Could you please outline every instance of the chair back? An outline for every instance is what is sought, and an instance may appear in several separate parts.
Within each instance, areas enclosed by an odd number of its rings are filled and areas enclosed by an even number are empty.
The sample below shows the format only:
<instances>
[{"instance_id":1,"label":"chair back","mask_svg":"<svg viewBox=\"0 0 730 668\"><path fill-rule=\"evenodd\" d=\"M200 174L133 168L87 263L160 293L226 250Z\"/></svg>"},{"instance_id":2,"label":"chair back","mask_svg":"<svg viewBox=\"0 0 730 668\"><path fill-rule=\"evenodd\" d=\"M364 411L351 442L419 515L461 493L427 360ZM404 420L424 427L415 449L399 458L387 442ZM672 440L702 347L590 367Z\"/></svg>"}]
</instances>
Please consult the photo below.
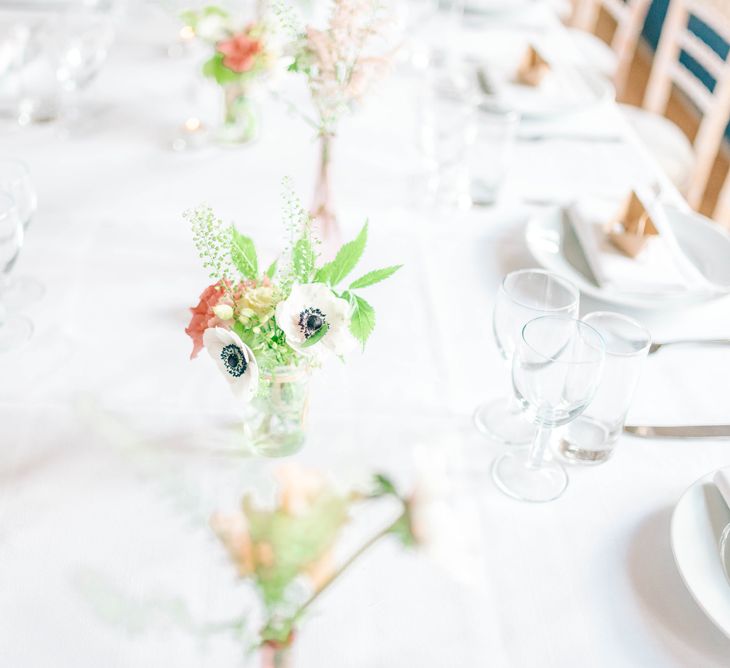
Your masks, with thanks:
<instances>
[{"instance_id":1,"label":"chair back","mask_svg":"<svg viewBox=\"0 0 730 668\"><path fill-rule=\"evenodd\" d=\"M707 0L671 0L654 61L644 100L644 108L650 111L663 114L666 110L674 84L700 111L702 118L694 141L695 163L685 195L691 206L698 208L701 202L730 117L730 52L725 59L689 29L690 18L695 17L730 45L730 18ZM694 61L716 82L713 88L708 88L681 58L683 52Z\"/></svg>"},{"instance_id":2,"label":"chair back","mask_svg":"<svg viewBox=\"0 0 730 668\"><path fill-rule=\"evenodd\" d=\"M607 12L616 22L616 27L610 45L617 57L617 66L613 82L620 98L625 88L631 66L651 0L577 0L571 22L574 27L594 33L601 9Z\"/></svg>"}]
</instances>

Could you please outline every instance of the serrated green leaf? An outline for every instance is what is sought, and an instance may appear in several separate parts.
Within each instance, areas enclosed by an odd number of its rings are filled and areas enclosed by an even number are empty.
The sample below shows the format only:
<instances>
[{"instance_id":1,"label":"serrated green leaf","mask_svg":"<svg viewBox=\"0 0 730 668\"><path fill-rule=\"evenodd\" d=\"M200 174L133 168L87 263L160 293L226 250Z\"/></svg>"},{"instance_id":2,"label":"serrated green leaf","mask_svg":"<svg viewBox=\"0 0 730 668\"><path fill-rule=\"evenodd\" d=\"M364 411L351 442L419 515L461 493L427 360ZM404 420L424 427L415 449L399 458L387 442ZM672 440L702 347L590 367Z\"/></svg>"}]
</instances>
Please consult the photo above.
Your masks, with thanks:
<instances>
[{"instance_id":1,"label":"serrated green leaf","mask_svg":"<svg viewBox=\"0 0 730 668\"><path fill-rule=\"evenodd\" d=\"M316 254L308 237L303 237L294 244L292 251L292 265L294 272L295 279L300 282L306 283L310 281L313 273L316 259Z\"/></svg>"},{"instance_id":2,"label":"serrated green leaf","mask_svg":"<svg viewBox=\"0 0 730 668\"><path fill-rule=\"evenodd\" d=\"M267 269L265 273L266 276L271 279L273 278L276 271L278 261L277 257L270 265Z\"/></svg>"},{"instance_id":3,"label":"serrated green leaf","mask_svg":"<svg viewBox=\"0 0 730 668\"><path fill-rule=\"evenodd\" d=\"M205 76L212 78L220 85L224 85L240 81L241 77L240 73L235 72L224 65L223 60L224 57L222 53L216 52L210 59L203 64L202 71Z\"/></svg>"},{"instance_id":4,"label":"serrated green leaf","mask_svg":"<svg viewBox=\"0 0 730 668\"><path fill-rule=\"evenodd\" d=\"M354 240L343 245L338 252L334 260L326 264L318 270L316 278L317 282L325 282L331 286L335 286L349 274L354 268L364 252L367 240L368 223L366 222L358 235Z\"/></svg>"},{"instance_id":5,"label":"serrated green leaf","mask_svg":"<svg viewBox=\"0 0 730 668\"><path fill-rule=\"evenodd\" d=\"M329 329L329 325L325 322L322 327L304 341L301 345L302 348L306 348L310 347L315 344L322 339Z\"/></svg>"},{"instance_id":6,"label":"serrated green leaf","mask_svg":"<svg viewBox=\"0 0 730 668\"><path fill-rule=\"evenodd\" d=\"M354 309L351 317L350 330L354 337L362 343L363 347L375 326L375 312L372 306L366 301L357 295L352 296L354 305Z\"/></svg>"},{"instance_id":7,"label":"serrated green leaf","mask_svg":"<svg viewBox=\"0 0 730 668\"><path fill-rule=\"evenodd\" d=\"M403 265L396 265L389 267L380 269L369 272L353 282L349 285L349 289L355 289L367 287L387 279L400 269Z\"/></svg>"},{"instance_id":8,"label":"serrated green leaf","mask_svg":"<svg viewBox=\"0 0 730 668\"><path fill-rule=\"evenodd\" d=\"M394 484L388 477L383 474L378 473L373 476L373 484L374 488L372 496L376 496L393 495L398 496L398 494Z\"/></svg>"},{"instance_id":9,"label":"serrated green leaf","mask_svg":"<svg viewBox=\"0 0 730 668\"><path fill-rule=\"evenodd\" d=\"M254 279L258 278L258 263L256 251L253 241L248 237L241 234L233 227L231 229L231 258L235 266L242 276L249 279Z\"/></svg>"}]
</instances>

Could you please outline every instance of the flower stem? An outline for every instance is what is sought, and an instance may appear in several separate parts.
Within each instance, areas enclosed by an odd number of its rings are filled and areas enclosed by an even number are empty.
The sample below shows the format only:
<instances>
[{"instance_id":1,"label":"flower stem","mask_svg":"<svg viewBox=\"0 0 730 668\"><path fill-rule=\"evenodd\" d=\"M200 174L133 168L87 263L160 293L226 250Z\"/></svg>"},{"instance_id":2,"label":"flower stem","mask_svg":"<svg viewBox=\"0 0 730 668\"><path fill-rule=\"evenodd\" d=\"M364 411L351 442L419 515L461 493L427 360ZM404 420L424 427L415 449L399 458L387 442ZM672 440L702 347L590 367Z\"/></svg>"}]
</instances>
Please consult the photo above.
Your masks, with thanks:
<instances>
[{"instance_id":1,"label":"flower stem","mask_svg":"<svg viewBox=\"0 0 730 668\"><path fill-rule=\"evenodd\" d=\"M294 616L296 618L300 617L335 580L364 553L381 539L390 533L402 520L406 513L404 510L395 521L385 527L365 542L337 569L332 574L317 591L312 594L308 600L303 603Z\"/></svg>"}]
</instances>

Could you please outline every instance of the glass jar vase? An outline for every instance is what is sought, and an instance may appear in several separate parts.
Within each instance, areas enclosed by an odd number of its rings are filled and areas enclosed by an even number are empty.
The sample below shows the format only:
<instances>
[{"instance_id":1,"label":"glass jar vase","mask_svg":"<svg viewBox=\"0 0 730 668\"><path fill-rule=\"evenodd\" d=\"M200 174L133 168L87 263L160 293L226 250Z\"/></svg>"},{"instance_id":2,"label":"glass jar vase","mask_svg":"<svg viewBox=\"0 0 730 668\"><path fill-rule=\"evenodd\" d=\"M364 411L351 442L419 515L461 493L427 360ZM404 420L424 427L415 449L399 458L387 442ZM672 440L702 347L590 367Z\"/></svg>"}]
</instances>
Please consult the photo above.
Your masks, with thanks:
<instances>
[{"instance_id":1,"label":"glass jar vase","mask_svg":"<svg viewBox=\"0 0 730 668\"><path fill-rule=\"evenodd\" d=\"M306 439L309 398L310 369L303 365L298 367L290 366L277 368L260 374L258 393L246 407L244 417L244 427L247 443L252 451L263 456L274 457L286 456L294 453L302 447Z\"/></svg>"},{"instance_id":2,"label":"glass jar vase","mask_svg":"<svg viewBox=\"0 0 730 668\"><path fill-rule=\"evenodd\" d=\"M218 144L234 146L249 143L258 137L260 125L260 116L258 106L247 88L242 83L232 83L223 86L223 121L216 131L214 137Z\"/></svg>"}]
</instances>

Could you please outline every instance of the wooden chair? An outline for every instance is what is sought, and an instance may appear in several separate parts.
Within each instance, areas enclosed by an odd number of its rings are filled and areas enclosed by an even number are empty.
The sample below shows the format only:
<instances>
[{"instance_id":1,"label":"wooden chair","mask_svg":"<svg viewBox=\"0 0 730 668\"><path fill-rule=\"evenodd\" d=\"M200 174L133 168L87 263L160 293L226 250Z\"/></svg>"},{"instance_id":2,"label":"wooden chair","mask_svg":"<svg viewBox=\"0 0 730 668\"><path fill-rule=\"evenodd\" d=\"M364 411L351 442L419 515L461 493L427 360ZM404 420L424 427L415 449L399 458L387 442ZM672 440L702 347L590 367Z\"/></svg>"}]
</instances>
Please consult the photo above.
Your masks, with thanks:
<instances>
[{"instance_id":1,"label":"wooden chair","mask_svg":"<svg viewBox=\"0 0 730 668\"><path fill-rule=\"evenodd\" d=\"M730 20L709 3L698 0L671 0L644 99L643 110L625 107L630 120L647 147L663 165L675 184L682 190L691 206L699 208L717 153L721 145L730 116L730 54L724 59L693 33L689 28L690 17L695 17L730 44ZM703 115L693 145L678 127L662 116L666 109L674 85ZM682 52L686 53L704 69L717 83L711 91L680 59Z\"/></svg>"},{"instance_id":2,"label":"wooden chair","mask_svg":"<svg viewBox=\"0 0 730 668\"><path fill-rule=\"evenodd\" d=\"M651 0L576 0L570 22L572 27L571 34L578 48L598 70L613 81L619 98L621 97L625 88L631 66ZM602 8L616 21L616 27L609 46L593 34Z\"/></svg>"},{"instance_id":3,"label":"wooden chair","mask_svg":"<svg viewBox=\"0 0 730 668\"><path fill-rule=\"evenodd\" d=\"M723 189L720 194L713 216L714 220L724 226L730 229L730 173L726 179Z\"/></svg>"}]
</instances>

